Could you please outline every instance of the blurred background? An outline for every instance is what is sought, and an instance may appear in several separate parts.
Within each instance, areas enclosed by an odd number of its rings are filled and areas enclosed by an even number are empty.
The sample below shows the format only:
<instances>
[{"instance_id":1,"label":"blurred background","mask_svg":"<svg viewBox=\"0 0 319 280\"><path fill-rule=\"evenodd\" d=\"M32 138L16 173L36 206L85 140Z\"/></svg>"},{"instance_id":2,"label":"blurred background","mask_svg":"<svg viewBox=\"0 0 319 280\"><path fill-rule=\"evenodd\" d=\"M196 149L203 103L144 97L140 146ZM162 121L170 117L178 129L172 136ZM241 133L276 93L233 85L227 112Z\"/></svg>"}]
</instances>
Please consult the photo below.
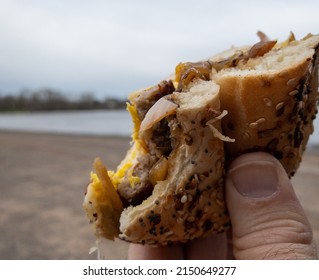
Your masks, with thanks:
<instances>
[{"instance_id":1,"label":"blurred background","mask_svg":"<svg viewBox=\"0 0 319 280\"><path fill-rule=\"evenodd\" d=\"M298 39L310 33L319 34L319 1L276 0L260 1L198 0L154 1L138 0L134 1L80 0L57 1L41 0L0 0L0 259L83 259L96 258L95 254L87 254L95 241L92 231L86 220L81 204L94 157L100 156L109 168L115 168L129 147L131 124L128 114L124 109L127 95L132 91L155 84L173 72L176 64L180 62L200 60L235 45L253 44L258 41L257 31L261 30L272 39L285 40L292 30ZM306 157L298 175L294 179L296 190L310 217L317 238L319 209L314 201L319 195L319 122L317 118ZM125 245L114 250L114 258L125 255Z\"/></svg>"}]
</instances>

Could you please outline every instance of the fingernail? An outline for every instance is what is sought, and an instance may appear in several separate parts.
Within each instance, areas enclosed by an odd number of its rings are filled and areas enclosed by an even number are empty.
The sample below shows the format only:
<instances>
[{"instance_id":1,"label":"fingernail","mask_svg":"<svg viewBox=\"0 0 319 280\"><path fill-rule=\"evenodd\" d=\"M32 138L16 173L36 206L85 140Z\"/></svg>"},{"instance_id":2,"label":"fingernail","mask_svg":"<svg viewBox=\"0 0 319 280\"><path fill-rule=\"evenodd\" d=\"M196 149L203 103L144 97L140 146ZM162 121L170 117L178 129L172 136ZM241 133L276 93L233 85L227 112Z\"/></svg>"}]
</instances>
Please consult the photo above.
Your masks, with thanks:
<instances>
[{"instance_id":1,"label":"fingernail","mask_svg":"<svg viewBox=\"0 0 319 280\"><path fill-rule=\"evenodd\" d=\"M228 174L233 184L236 189L241 195L245 197L258 198L263 198L270 197L278 191L278 174L276 168L275 162L271 161L247 161L237 165L230 169Z\"/></svg>"}]
</instances>

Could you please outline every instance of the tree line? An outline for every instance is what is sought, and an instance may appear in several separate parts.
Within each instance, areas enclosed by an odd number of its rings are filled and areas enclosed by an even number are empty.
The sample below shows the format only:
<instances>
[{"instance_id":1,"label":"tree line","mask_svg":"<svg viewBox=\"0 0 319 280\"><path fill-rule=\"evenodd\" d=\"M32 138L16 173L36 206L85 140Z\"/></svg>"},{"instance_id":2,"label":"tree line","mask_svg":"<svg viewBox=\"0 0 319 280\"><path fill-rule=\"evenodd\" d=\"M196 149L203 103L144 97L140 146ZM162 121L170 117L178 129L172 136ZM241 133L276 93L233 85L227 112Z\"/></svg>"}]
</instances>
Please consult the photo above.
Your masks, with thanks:
<instances>
[{"instance_id":1,"label":"tree line","mask_svg":"<svg viewBox=\"0 0 319 280\"><path fill-rule=\"evenodd\" d=\"M122 109L126 108L126 100L123 100L115 98L106 98L103 100L99 100L95 97L93 93L83 93L79 98L75 99L70 99L64 94L58 91L50 89L42 89L36 91L28 92L24 91L17 94L8 94L4 95L0 94L0 111L4 112L7 111L41 111L64 110L83 110L106 109Z\"/></svg>"}]
</instances>

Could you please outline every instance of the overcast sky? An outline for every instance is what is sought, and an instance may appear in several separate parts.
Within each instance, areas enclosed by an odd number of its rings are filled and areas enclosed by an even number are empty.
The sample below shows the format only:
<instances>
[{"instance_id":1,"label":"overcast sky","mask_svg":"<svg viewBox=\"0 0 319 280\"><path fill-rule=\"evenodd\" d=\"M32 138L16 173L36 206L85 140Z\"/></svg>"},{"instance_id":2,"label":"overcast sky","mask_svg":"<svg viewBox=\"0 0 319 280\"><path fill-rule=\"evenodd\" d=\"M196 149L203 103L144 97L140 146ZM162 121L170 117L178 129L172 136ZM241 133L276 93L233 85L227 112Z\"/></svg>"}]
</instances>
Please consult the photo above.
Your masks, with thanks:
<instances>
[{"instance_id":1,"label":"overcast sky","mask_svg":"<svg viewBox=\"0 0 319 280\"><path fill-rule=\"evenodd\" d=\"M132 1L80 0L0 0L0 93L14 92L23 89L37 89L47 87L63 91L74 95L89 91L100 97L110 96L124 98L132 91L157 83L173 71L176 64L182 61L195 61L209 56L233 45L242 45L255 43L258 39L255 32L262 30L271 38L284 40L292 30L298 38L310 33L319 34L319 1L270 0L264 1L193 0L161 1L136 0Z\"/></svg>"}]
</instances>

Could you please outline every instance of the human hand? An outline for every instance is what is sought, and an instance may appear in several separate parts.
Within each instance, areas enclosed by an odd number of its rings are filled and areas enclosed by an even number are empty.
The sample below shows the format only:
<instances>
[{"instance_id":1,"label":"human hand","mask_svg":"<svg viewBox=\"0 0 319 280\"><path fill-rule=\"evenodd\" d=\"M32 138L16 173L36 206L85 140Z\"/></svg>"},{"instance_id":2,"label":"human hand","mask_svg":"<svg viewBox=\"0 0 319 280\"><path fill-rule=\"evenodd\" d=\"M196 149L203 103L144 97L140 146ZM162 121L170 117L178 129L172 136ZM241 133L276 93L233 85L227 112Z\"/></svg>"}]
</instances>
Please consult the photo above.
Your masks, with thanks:
<instances>
[{"instance_id":1,"label":"human hand","mask_svg":"<svg viewBox=\"0 0 319 280\"><path fill-rule=\"evenodd\" d=\"M282 165L271 155L260 152L243 155L234 160L227 171L225 184L226 200L232 225L232 230L206 238L195 240L183 245L150 247L145 245L131 244L128 253L128 259L252 259L314 259L318 257L313 240L311 227L293 189L290 181Z\"/></svg>"}]
</instances>

